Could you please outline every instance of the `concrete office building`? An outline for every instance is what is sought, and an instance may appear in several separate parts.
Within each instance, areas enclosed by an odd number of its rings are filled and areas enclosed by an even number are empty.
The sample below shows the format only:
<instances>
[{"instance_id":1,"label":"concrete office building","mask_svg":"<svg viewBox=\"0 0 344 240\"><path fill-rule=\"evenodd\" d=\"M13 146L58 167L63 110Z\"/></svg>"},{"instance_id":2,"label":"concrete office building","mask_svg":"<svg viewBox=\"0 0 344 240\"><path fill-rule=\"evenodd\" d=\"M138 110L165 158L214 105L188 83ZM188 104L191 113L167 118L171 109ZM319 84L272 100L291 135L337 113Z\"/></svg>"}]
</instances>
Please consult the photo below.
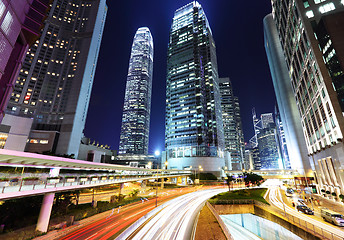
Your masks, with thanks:
<instances>
[{"instance_id":1,"label":"concrete office building","mask_svg":"<svg viewBox=\"0 0 344 240\"><path fill-rule=\"evenodd\" d=\"M2 120L10 97L13 90L12 86L15 82L22 64L22 61L29 47L39 36L41 27L42 27L45 15L49 8L49 0L43 0L40 1L36 0L29 1L15 0L10 1L4 0L0 0L0 70L0 121Z\"/></svg>"},{"instance_id":2,"label":"concrete office building","mask_svg":"<svg viewBox=\"0 0 344 240\"><path fill-rule=\"evenodd\" d=\"M41 36L27 52L24 62L14 86L13 92L6 113L22 117L33 118L32 130L30 134L37 137L32 137L26 150L43 152L40 147L46 151L46 145L52 146L47 150L55 153L73 155L77 157L85 123L97 62L107 10L105 0L53 0L51 4L51 8L45 21L45 25L41 32ZM34 141L38 138L42 141Z\"/></svg>"},{"instance_id":3,"label":"concrete office building","mask_svg":"<svg viewBox=\"0 0 344 240\"><path fill-rule=\"evenodd\" d=\"M184 168L198 169L201 167L204 171L218 173L220 168L225 167L224 156L224 138L219 85L216 54L216 48L208 20L202 7L196 0L175 11L169 38L167 68L166 113L165 145L167 153L168 163L169 168L186 169Z\"/></svg>"},{"instance_id":4,"label":"concrete office building","mask_svg":"<svg viewBox=\"0 0 344 240\"><path fill-rule=\"evenodd\" d=\"M291 78L291 83L299 112L301 116L302 127L306 142L310 163L318 184L318 190L323 189L343 195L344 183L344 174L341 170L344 166L344 155L343 136L344 126L342 92L343 65L342 56L344 36L342 32L344 6L342 1L316 0L299 0L286 2L279 0L272 0L272 14L287 65L288 72Z\"/></svg>"},{"instance_id":5,"label":"concrete office building","mask_svg":"<svg viewBox=\"0 0 344 240\"><path fill-rule=\"evenodd\" d=\"M127 78L125 95L120 138L119 150L119 154L142 155L148 155L149 134L150 122L151 98L153 71L153 39L149 29L146 26L138 29L134 37L130 57L128 74Z\"/></svg>"},{"instance_id":6,"label":"concrete office building","mask_svg":"<svg viewBox=\"0 0 344 240\"><path fill-rule=\"evenodd\" d=\"M232 170L240 170L243 168L244 158L244 141L242 127L241 119L239 102L238 98L234 96L231 82L229 78L220 78L219 82L221 97L222 116L223 122L224 133L225 145L225 151L229 152L231 156L231 165L226 167Z\"/></svg>"},{"instance_id":7,"label":"concrete office building","mask_svg":"<svg viewBox=\"0 0 344 240\"><path fill-rule=\"evenodd\" d=\"M282 46L280 42L276 26L273 20L272 14L270 14L264 18L264 31L265 47L268 59L276 97L282 123L289 156L291 168L298 171L302 174L306 171L309 175L312 173L309 162L306 143L303 133L301 119L297 106L292 87L287 65L284 56Z\"/></svg>"}]
</instances>

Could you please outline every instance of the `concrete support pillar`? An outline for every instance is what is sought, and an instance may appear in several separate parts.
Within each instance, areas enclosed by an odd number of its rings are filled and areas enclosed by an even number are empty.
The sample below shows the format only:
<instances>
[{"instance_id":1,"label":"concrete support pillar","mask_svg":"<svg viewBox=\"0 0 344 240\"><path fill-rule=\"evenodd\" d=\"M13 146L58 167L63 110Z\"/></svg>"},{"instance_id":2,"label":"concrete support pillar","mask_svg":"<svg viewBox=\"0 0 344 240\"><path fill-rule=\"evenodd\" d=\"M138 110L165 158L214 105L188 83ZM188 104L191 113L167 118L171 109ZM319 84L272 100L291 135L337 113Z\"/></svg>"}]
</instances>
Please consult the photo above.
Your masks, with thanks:
<instances>
[{"instance_id":1,"label":"concrete support pillar","mask_svg":"<svg viewBox=\"0 0 344 240\"><path fill-rule=\"evenodd\" d=\"M182 183L182 179L183 178L179 177L177 179L177 184L181 184Z\"/></svg>"},{"instance_id":2,"label":"concrete support pillar","mask_svg":"<svg viewBox=\"0 0 344 240\"><path fill-rule=\"evenodd\" d=\"M164 187L164 178L161 178L161 189L165 188Z\"/></svg>"},{"instance_id":3,"label":"concrete support pillar","mask_svg":"<svg viewBox=\"0 0 344 240\"><path fill-rule=\"evenodd\" d=\"M147 180L143 180L141 183L141 191L144 192L146 191L147 184Z\"/></svg>"},{"instance_id":4,"label":"concrete support pillar","mask_svg":"<svg viewBox=\"0 0 344 240\"><path fill-rule=\"evenodd\" d=\"M186 179L186 177L183 177L182 180L182 184L185 185L187 184Z\"/></svg>"},{"instance_id":5,"label":"concrete support pillar","mask_svg":"<svg viewBox=\"0 0 344 240\"><path fill-rule=\"evenodd\" d=\"M36 228L36 231L43 232L43 233L47 232L50 219L51 212L54 200L55 193L48 193L44 195L43 201L40 212Z\"/></svg>"},{"instance_id":6,"label":"concrete support pillar","mask_svg":"<svg viewBox=\"0 0 344 240\"><path fill-rule=\"evenodd\" d=\"M124 183L121 183L119 189L119 194L121 194L121 192L124 186Z\"/></svg>"}]
</instances>

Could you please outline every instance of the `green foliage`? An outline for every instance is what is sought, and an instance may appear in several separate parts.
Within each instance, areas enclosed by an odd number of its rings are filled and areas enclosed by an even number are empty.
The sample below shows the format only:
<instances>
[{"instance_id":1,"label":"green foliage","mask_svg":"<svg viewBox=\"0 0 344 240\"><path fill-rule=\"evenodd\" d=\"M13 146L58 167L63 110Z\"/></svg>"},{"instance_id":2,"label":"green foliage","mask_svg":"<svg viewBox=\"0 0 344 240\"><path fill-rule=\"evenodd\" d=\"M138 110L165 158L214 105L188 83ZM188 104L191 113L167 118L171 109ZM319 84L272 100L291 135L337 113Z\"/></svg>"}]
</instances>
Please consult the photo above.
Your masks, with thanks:
<instances>
[{"instance_id":1,"label":"green foliage","mask_svg":"<svg viewBox=\"0 0 344 240\"><path fill-rule=\"evenodd\" d=\"M340 194L339 197L340 199L344 199L344 195L342 194Z\"/></svg>"},{"instance_id":2,"label":"green foliage","mask_svg":"<svg viewBox=\"0 0 344 240\"><path fill-rule=\"evenodd\" d=\"M5 225L4 231L8 232L9 231L27 226L36 224L40 210L43 199L43 196L37 196L33 197L29 197L5 201L0 207L0 223Z\"/></svg>"},{"instance_id":3,"label":"green foliage","mask_svg":"<svg viewBox=\"0 0 344 240\"><path fill-rule=\"evenodd\" d=\"M325 193L325 190L323 189L321 189L321 192Z\"/></svg>"},{"instance_id":4,"label":"green foliage","mask_svg":"<svg viewBox=\"0 0 344 240\"><path fill-rule=\"evenodd\" d=\"M257 174L253 173L249 173L245 172L243 175L244 177L245 185L249 185L251 183L253 185L260 186L260 184L264 181L263 177Z\"/></svg>"},{"instance_id":5,"label":"green foliage","mask_svg":"<svg viewBox=\"0 0 344 240\"><path fill-rule=\"evenodd\" d=\"M138 193L139 193L139 189L133 189L129 194L129 196L133 198L136 197L137 197Z\"/></svg>"},{"instance_id":6,"label":"green foliage","mask_svg":"<svg viewBox=\"0 0 344 240\"><path fill-rule=\"evenodd\" d=\"M331 192L330 191L326 191L326 194L330 194Z\"/></svg>"},{"instance_id":7,"label":"green foliage","mask_svg":"<svg viewBox=\"0 0 344 240\"><path fill-rule=\"evenodd\" d=\"M233 183L235 180L235 178L231 175L227 174L227 178L226 182L228 186L230 192L230 187Z\"/></svg>"},{"instance_id":8,"label":"green foliage","mask_svg":"<svg viewBox=\"0 0 344 240\"><path fill-rule=\"evenodd\" d=\"M72 206L72 205L76 205L73 203L76 202L78 198L78 191L73 191L75 192L68 192L56 193L55 196L55 202L53 206L53 210L52 211L54 215L59 216L66 214L67 214L68 210L68 208Z\"/></svg>"},{"instance_id":9,"label":"green foliage","mask_svg":"<svg viewBox=\"0 0 344 240\"><path fill-rule=\"evenodd\" d=\"M214 174L210 173L202 173L201 171L200 176L200 180L217 180L217 178Z\"/></svg>"},{"instance_id":10,"label":"green foliage","mask_svg":"<svg viewBox=\"0 0 344 240\"><path fill-rule=\"evenodd\" d=\"M332 192L332 196L336 196L338 195L334 192Z\"/></svg>"},{"instance_id":11,"label":"green foliage","mask_svg":"<svg viewBox=\"0 0 344 240\"><path fill-rule=\"evenodd\" d=\"M267 188L259 188L257 189L249 189L237 190L229 192L222 193L212 197L210 202L216 204L217 201L220 200L230 200L247 199L251 199L255 200L268 204L268 203L263 197L267 190Z\"/></svg>"}]
</instances>

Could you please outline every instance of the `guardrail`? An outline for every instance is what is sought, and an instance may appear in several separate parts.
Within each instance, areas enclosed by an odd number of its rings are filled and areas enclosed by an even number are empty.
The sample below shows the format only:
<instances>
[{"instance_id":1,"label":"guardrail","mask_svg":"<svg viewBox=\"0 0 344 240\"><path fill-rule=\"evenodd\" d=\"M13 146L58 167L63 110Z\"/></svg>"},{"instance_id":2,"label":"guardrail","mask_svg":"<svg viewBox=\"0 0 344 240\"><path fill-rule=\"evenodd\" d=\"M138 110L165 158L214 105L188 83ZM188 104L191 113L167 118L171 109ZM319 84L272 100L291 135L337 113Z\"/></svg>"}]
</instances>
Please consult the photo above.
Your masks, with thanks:
<instances>
[{"instance_id":1,"label":"guardrail","mask_svg":"<svg viewBox=\"0 0 344 240\"><path fill-rule=\"evenodd\" d=\"M2 182L2 186L0 186L0 200L1 198L1 194L16 192L20 192L34 190L47 189L51 189L59 187L69 187L73 186L81 188L85 185L85 188L90 185L97 184L104 184L104 185L134 181L147 180L161 178L171 178L175 177L184 176L183 174L172 174L170 175L158 175L160 176L153 175L147 176L125 177L127 178L119 177L106 177L102 176L80 177L71 178L66 177L62 178L50 178L34 180L30 180L21 179L16 182L6 181L8 182Z\"/></svg>"},{"instance_id":2,"label":"guardrail","mask_svg":"<svg viewBox=\"0 0 344 240\"><path fill-rule=\"evenodd\" d=\"M271 213L276 215L276 212L284 218L289 222L310 233L316 236L320 236L322 238L320 239L339 240L343 240L344 238L340 236L325 229L308 222L295 216L263 203L252 199L239 199L237 200L217 200L216 202L212 202L212 204L230 205L241 204L252 204L257 205L267 210Z\"/></svg>"}]
</instances>

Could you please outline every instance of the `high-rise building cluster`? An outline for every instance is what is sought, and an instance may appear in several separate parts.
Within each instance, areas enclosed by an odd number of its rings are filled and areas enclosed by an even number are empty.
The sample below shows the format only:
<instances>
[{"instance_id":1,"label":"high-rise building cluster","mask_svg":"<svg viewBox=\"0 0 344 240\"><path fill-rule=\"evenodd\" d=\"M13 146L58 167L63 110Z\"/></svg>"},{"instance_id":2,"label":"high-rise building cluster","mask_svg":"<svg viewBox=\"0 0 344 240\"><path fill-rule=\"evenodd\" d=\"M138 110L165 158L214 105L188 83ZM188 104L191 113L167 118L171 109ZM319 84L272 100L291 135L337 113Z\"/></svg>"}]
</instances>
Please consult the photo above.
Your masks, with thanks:
<instances>
[{"instance_id":1,"label":"high-rise building cluster","mask_svg":"<svg viewBox=\"0 0 344 240\"><path fill-rule=\"evenodd\" d=\"M245 147L245 160L244 169L253 170L268 170L289 169L291 168L289 158L288 148L286 144L285 134L284 129L282 122L280 118L280 113L276 107L275 118L273 113L265 113L260 115L258 119L254 108L252 112L253 113L252 117L254 128L255 135L251 139L249 143Z\"/></svg>"},{"instance_id":2,"label":"high-rise building cluster","mask_svg":"<svg viewBox=\"0 0 344 240\"><path fill-rule=\"evenodd\" d=\"M16 13L19 1L0 1L1 17L1 33L7 40L1 40L6 46L6 51L2 54L0 69L1 85L14 88L3 87L2 101L0 146L8 149L52 154L69 155L87 160L94 161L95 156L101 155L97 150L99 144L92 144L83 134L95 71L107 12L106 0L55 0L51 1L32 1L28 12L23 13L27 18L16 19L22 12ZM204 171L217 172L222 169L242 170L244 161L244 143L240 112L239 100L233 93L232 84L229 78L218 78L216 47L208 20L202 7L196 0L175 11L170 32L167 57L165 153L169 168L190 169L203 169ZM153 68L153 39L148 27L140 27L135 34L131 50L123 110L119 149L119 160L147 158L148 150Z\"/></svg>"},{"instance_id":3,"label":"high-rise building cluster","mask_svg":"<svg viewBox=\"0 0 344 240\"><path fill-rule=\"evenodd\" d=\"M344 152L343 141L344 121L343 114L344 108L343 99L344 61L343 57L344 47L342 43L344 39L343 29L344 19L344 6L343 1L317 0L300 0L290 1L272 0L272 13L264 19L265 45L268 57L278 103L281 113L281 118L286 124L285 133L290 155L290 162L300 170L304 169L307 177L314 177L317 181L317 189L319 193L321 189L343 195L344 184L344 174L341 170L344 164Z\"/></svg>"}]
</instances>

